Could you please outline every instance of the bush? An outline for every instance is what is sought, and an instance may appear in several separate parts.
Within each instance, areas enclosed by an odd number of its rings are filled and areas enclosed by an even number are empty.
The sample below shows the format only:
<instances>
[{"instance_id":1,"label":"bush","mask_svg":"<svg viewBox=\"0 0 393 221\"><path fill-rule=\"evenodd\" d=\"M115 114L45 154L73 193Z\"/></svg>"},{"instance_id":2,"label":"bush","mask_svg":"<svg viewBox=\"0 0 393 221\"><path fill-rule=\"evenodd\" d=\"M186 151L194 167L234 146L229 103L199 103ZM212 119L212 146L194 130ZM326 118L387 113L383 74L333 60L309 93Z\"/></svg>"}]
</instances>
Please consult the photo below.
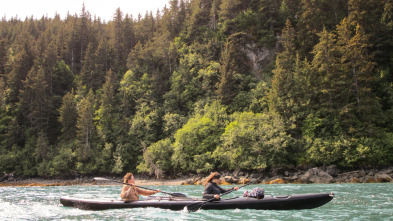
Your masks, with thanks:
<instances>
[{"instance_id":1,"label":"bush","mask_svg":"<svg viewBox=\"0 0 393 221\"><path fill-rule=\"evenodd\" d=\"M290 136L286 134L283 123L279 116L274 114L255 114L251 112L245 112L241 113L236 113L231 116L232 122L226 126L225 131L221 137L222 143L213 154L221 164L220 164L223 168L228 167L232 169L238 168L243 169L259 169L272 166L288 165L290 156L293 140Z\"/></svg>"},{"instance_id":2,"label":"bush","mask_svg":"<svg viewBox=\"0 0 393 221\"><path fill-rule=\"evenodd\" d=\"M213 152L220 143L220 137L224 130L227 120L226 110L218 102L214 102L210 105L206 105L204 109L197 113L191 118L188 121L183 127L176 132L174 136L175 140L174 147L174 152L172 159L175 168L183 172L192 171L196 172L198 171L206 171L206 163L212 164L214 166L207 166L210 168L214 168L216 163L209 161L211 160L206 153ZM209 162L203 162L202 158Z\"/></svg>"},{"instance_id":3,"label":"bush","mask_svg":"<svg viewBox=\"0 0 393 221\"><path fill-rule=\"evenodd\" d=\"M139 164L137 168L139 172L145 172L154 173L156 167L161 170L165 172L169 172L172 171L172 163L171 159L173 152L173 146L171 143L170 138L166 138L168 139L161 140L155 143L148 147L146 151L144 152L144 156L143 163Z\"/></svg>"}]
</instances>

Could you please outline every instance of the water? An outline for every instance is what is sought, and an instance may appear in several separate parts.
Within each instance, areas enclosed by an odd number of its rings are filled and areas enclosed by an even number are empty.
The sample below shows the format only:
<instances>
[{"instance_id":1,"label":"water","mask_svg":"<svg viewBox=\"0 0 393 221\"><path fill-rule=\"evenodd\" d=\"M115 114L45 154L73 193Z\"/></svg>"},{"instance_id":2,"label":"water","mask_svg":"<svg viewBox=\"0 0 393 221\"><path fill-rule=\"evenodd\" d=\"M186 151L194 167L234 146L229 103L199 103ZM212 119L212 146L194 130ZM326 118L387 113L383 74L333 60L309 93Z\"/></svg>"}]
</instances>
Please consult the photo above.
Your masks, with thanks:
<instances>
[{"instance_id":1,"label":"water","mask_svg":"<svg viewBox=\"0 0 393 221\"><path fill-rule=\"evenodd\" d=\"M251 190L257 186L265 188L265 194L274 195L282 195L308 193L335 192L335 198L327 204L319 208L308 210L280 211L252 210L200 210L194 213L190 213L186 211L176 211L154 208L123 209L99 211L87 211L73 208L63 207L58 200L62 196L66 196L78 198L103 199L119 199L121 186L74 186L52 187L0 187L0 220L210 220L335 220L393 220L393 182L383 184L293 184L271 185L250 185L225 197L231 197L242 194L244 190ZM185 193L189 196L197 197L201 195L202 186L150 186L150 188L158 188L164 191Z\"/></svg>"}]
</instances>

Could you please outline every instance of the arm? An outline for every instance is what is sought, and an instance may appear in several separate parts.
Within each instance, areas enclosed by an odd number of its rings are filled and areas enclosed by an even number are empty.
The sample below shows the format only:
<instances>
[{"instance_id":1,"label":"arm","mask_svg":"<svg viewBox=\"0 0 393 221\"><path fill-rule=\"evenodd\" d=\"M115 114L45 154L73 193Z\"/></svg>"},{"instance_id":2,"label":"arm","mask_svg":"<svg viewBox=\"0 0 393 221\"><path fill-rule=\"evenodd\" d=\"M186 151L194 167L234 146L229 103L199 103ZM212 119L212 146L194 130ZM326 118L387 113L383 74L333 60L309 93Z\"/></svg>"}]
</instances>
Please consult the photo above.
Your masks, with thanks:
<instances>
[{"instance_id":1,"label":"arm","mask_svg":"<svg viewBox=\"0 0 393 221\"><path fill-rule=\"evenodd\" d=\"M136 188L138 192L138 194L146 196L154 194L159 192L161 191L146 190L140 188Z\"/></svg>"},{"instance_id":2,"label":"arm","mask_svg":"<svg viewBox=\"0 0 393 221\"><path fill-rule=\"evenodd\" d=\"M235 188L225 189L221 188L223 187L218 186L218 187L220 191L220 193L224 193L232 190Z\"/></svg>"}]
</instances>

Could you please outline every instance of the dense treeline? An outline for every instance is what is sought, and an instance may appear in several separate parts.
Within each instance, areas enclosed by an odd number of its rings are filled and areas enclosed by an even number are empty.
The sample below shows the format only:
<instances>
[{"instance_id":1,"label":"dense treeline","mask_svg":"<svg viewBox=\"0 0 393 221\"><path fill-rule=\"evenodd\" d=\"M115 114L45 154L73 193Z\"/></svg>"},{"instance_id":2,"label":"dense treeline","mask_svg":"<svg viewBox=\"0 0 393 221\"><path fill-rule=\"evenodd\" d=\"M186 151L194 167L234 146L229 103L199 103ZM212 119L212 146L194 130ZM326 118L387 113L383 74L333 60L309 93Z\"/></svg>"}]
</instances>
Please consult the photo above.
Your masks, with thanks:
<instances>
[{"instance_id":1,"label":"dense treeline","mask_svg":"<svg viewBox=\"0 0 393 221\"><path fill-rule=\"evenodd\" d=\"M53 18L2 19L0 25L0 170L25 175L51 176L73 174L114 174L130 171L148 172L157 175L231 169L256 170L269 167L317 166L335 164L345 167L392 165L393 158L393 0L170 0L164 9L134 18L118 9L110 22L103 22L83 6L79 15L69 15L63 20L57 15Z\"/></svg>"}]
</instances>

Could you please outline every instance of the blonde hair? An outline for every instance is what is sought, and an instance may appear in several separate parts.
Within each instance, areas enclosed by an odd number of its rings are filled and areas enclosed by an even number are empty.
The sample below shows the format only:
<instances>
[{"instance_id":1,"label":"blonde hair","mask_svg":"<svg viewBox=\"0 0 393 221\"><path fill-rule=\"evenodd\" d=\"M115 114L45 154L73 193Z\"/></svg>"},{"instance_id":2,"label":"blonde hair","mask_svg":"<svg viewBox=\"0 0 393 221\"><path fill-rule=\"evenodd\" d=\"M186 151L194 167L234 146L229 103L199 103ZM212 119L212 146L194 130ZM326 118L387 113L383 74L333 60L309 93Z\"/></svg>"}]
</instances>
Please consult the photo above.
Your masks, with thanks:
<instances>
[{"instance_id":1,"label":"blonde hair","mask_svg":"<svg viewBox=\"0 0 393 221\"><path fill-rule=\"evenodd\" d=\"M128 179L129 181L133 175L132 173L127 173L124 177L124 183L127 183Z\"/></svg>"},{"instance_id":2,"label":"blonde hair","mask_svg":"<svg viewBox=\"0 0 393 221\"><path fill-rule=\"evenodd\" d=\"M219 176L221 175L217 172L214 172L210 174L206 179L203 184L205 186L206 186L208 182L212 180L214 177Z\"/></svg>"}]
</instances>

